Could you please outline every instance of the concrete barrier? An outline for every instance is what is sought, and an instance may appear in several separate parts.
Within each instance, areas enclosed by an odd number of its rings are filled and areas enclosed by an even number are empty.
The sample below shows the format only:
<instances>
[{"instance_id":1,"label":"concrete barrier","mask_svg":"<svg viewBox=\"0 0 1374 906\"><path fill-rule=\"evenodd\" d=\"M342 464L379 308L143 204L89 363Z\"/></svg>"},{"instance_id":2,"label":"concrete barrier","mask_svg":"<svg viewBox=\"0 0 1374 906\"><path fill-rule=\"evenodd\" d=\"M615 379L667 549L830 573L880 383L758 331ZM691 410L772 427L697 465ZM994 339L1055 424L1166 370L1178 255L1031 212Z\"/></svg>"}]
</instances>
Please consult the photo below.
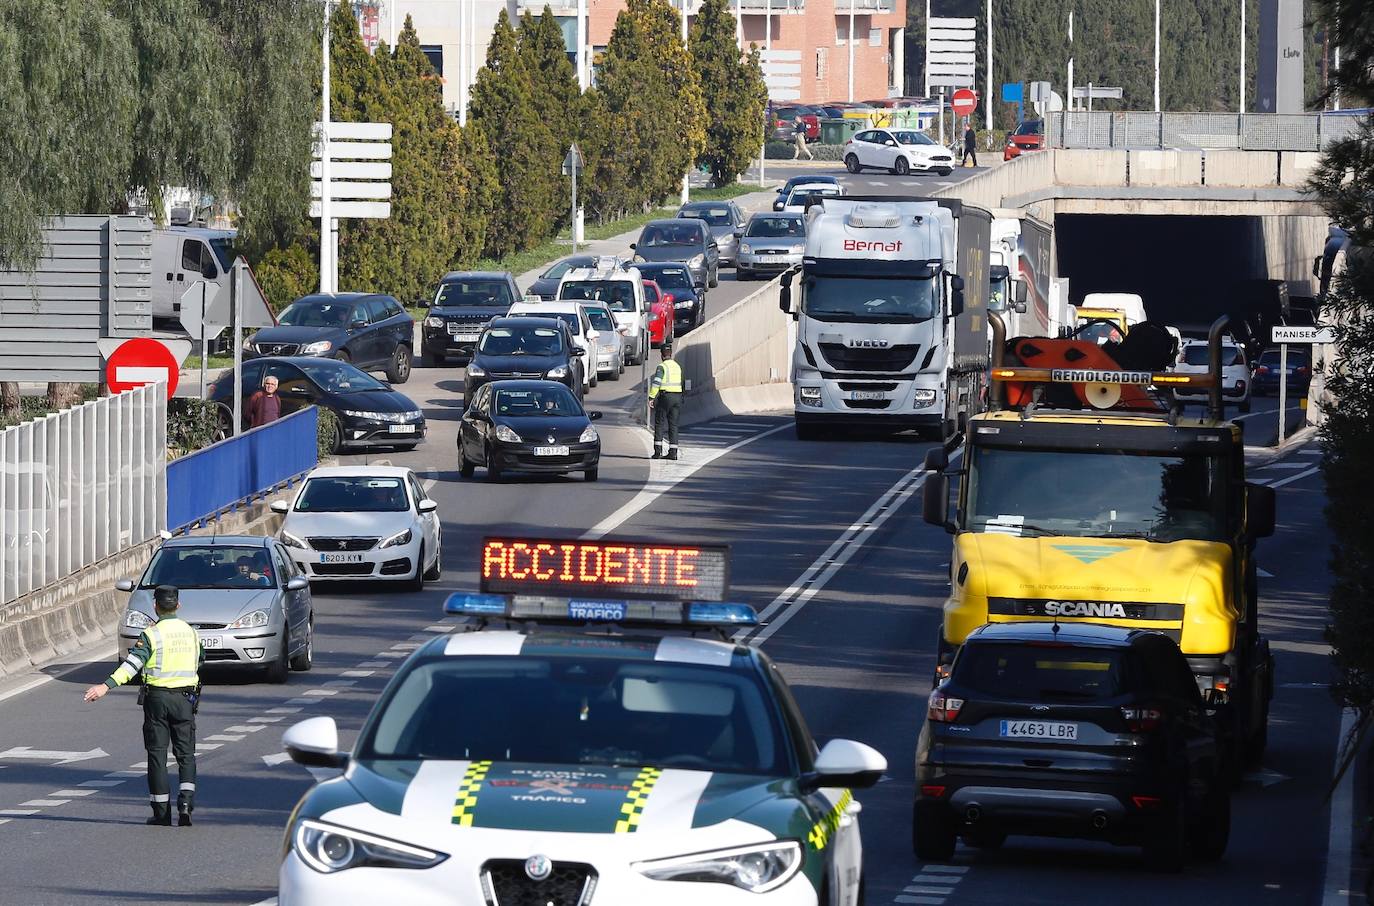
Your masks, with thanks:
<instances>
[{"instance_id":1,"label":"concrete barrier","mask_svg":"<svg viewBox=\"0 0 1374 906\"><path fill-rule=\"evenodd\" d=\"M1321 152L1304 152L1284 151L1279 153L1279 184L1288 187L1303 188L1322 158Z\"/></svg>"},{"instance_id":2,"label":"concrete barrier","mask_svg":"<svg viewBox=\"0 0 1374 906\"><path fill-rule=\"evenodd\" d=\"M1219 187L1256 187L1278 185L1279 153L1265 153L1245 151L1208 150L1205 154L1205 181L1208 186Z\"/></svg>"},{"instance_id":3,"label":"concrete barrier","mask_svg":"<svg viewBox=\"0 0 1374 906\"><path fill-rule=\"evenodd\" d=\"M1131 186L1195 186L1202 184L1202 155L1192 152L1184 152L1173 150L1139 150L1126 152L1129 156L1129 174Z\"/></svg>"},{"instance_id":4,"label":"concrete barrier","mask_svg":"<svg viewBox=\"0 0 1374 906\"><path fill-rule=\"evenodd\" d=\"M118 553L6 605L0 615L0 677L26 671L114 637L128 596L113 589L117 579L139 576L161 541L156 539ZM192 534L227 533L262 535L275 533L283 517L270 511L268 500L264 499L222 516L217 522L195 530Z\"/></svg>"},{"instance_id":5,"label":"concrete barrier","mask_svg":"<svg viewBox=\"0 0 1374 906\"><path fill-rule=\"evenodd\" d=\"M1001 165L975 175L954 185L931 192L934 197L958 198L969 204L986 208L1003 207L1005 198L1044 189L1054 185L1054 157L1058 152L1051 150L1024 154Z\"/></svg>"},{"instance_id":6,"label":"concrete barrier","mask_svg":"<svg viewBox=\"0 0 1374 906\"><path fill-rule=\"evenodd\" d=\"M792 409L792 393L789 378L793 322L778 307L780 284L776 278L676 342L673 356L683 368L685 383L682 423L700 422L717 416Z\"/></svg>"}]
</instances>

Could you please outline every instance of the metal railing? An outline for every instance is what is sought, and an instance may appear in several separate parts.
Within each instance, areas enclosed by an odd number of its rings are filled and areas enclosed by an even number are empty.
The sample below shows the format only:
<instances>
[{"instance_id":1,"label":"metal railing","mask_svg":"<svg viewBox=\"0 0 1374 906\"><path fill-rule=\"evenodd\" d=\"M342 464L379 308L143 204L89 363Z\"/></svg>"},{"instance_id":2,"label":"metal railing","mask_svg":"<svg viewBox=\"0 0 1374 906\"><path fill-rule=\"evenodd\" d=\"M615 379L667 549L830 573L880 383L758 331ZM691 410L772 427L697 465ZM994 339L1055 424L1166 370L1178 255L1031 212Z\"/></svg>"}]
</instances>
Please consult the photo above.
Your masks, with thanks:
<instances>
[{"instance_id":1,"label":"metal railing","mask_svg":"<svg viewBox=\"0 0 1374 906\"><path fill-rule=\"evenodd\" d=\"M166 526L167 475L166 454L166 385L159 383L100 399L0 431L0 595L0 604L9 602L112 555L153 538Z\"/></svg>"},{"instance_id":2,"label":"metal railing","mask_svg":"<svg viewBox=\"0 0 1374 906\"><path fill-rule=\"evenodd\" d=\"M317 442L318 408L311 406L263 426L224 440L174 461L167 466L167 525L178 530L203 521L233 506L288 482L313 468L318 463Z\"/></svg>"},{"instance_id":3,"label":"metal railing","mask_svg":"<svg viewBox=\"0 0 1374 906\"><path fill-rule=\"evenodd\" d=\"M1073 149L1199 149L1269 151L1319 151L1329 143L1351 135L1358 126L1359 116L1341 112L1301 114L1160 113L1125 111L1059 111L1046 116L1046 147Z\"/></svg>"},{"instance_id":4,"label":"metal railing","mask_svg":"<svg viewBox=\"0 0 1374 906\"><path fill-rule=\"evenodd\" d=\"M737 5L741 12L753 14L769 12L776 13L801 12L805 10L805 0L736 0Z\"/></svg>"}]
</instances>

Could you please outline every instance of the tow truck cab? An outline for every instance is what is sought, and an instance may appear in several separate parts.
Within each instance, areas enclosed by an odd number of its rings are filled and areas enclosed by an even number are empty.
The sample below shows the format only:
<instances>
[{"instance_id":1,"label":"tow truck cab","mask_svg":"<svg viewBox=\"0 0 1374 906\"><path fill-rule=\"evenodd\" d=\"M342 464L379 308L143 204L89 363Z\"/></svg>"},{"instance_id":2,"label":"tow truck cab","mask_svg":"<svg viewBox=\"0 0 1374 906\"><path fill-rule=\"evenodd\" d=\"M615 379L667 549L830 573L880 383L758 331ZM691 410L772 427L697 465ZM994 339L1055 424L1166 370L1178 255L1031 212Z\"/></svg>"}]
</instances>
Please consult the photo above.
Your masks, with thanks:
<instances>
[{"instance_id":1,"label":"tow truck cab","mask_svg":"<svg viewBox=\"0 0 1374 906\"><path fill-rule=\"evenodd\" d=\"M1224 417L1218 383L1222 321L1213 326L1212 373L1187 376L1113 369L1039 369L1001 364L1006 333L995 314L992 410L970 419L961 469L950 474L945 448L933 450L926 467L937 470L925 486L925 519L954 534L950 587L939 642L939 674L946 675L957 649L973 630L987 623L1027 621L1088 622L1158 631L1177 641L1210 705L1227 709L1234 754L1252 759L1264 748L1273 661L1258 625L1255 541L1274 531L1273 489L1246 482L1241 428ZM1181 384L1208 388L1212 404L1204 418L1182 418L1161 389ZM1040 351L1092 351L1090 342L1036 338ZM1058 408L1007 409L1003 398L1052 398ZM954 514L947 511L951 475L960 480ZM1077 409L1063 402L1075 397L1083 401ZM1024 388L1040 386L1028 397Z\"/></svg>"}]
</instances>

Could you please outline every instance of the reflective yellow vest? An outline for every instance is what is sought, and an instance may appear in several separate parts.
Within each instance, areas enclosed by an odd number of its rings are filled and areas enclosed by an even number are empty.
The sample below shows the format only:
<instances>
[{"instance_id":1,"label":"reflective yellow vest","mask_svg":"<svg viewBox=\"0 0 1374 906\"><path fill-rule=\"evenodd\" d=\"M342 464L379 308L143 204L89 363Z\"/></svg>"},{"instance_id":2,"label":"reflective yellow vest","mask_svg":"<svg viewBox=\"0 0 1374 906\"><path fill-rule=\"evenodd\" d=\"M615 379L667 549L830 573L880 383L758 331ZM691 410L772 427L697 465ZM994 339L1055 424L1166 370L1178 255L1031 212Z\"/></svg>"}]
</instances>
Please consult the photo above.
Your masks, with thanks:
<instances>
[{"instance_id":1,"label":"reflective yellow vest","mask_svg":"<svg viewBox=\"0 0 1374 906\"><path fill-rule=\"evenodd\" d=\"M197 633L187 622L175 617L168 617L145 629L152 646L152 654L142 668L145 684L152 687L171 688L194 687L198 682L198 668L200 656L200 645Z\"/></svg>"},{"instance_id":2,"label":"reflective yellow vest","mask_svg":"<svg viewBox=\"0 0 1374 906\"><path fill-rule=\"evenodd\" d=\"M651 399L655 398L660 391L679 394L683 392L683 379L681 366L674 360L670 359L664 361L659 364L651 381L649 395Z\"/></svg>"}]
</instances>

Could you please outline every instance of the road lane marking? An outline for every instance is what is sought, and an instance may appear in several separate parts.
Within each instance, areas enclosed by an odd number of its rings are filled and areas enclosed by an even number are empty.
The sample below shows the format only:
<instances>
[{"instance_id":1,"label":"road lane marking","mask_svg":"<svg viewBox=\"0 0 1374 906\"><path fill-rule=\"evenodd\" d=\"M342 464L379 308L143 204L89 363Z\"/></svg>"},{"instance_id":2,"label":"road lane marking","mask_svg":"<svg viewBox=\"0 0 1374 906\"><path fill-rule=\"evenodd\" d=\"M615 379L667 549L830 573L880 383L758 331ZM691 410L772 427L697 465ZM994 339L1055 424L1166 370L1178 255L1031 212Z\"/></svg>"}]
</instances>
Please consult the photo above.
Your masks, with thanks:
<instances>
[{"instance_id":1,"label":"road lane marking","mask_svg":"<svg viewBox=\"0 0 1374 906\"><path fill-rule=\"evenodd\" d=\"M125 778L145 776L147 770L136 770L130 769L110 772L105 775L106 778L121 777Z\"/></svg>"},{"instance_id":2,"label":"road lane marking","mask_svg":"<svg viewBox=\"0 0 1374 906\"><path fill-rule=\"evenodd\" d=\"M1264 569L1257 567L1256 571L1258 577L1263 578L1274 578L1274 574L1271 573Z\"/></svg>"},{"instance_id":3,"label":"road lane marking","mask_svg":"<svg viewBox=\"0 0 1374 906\"><path fill-rule=\"evenodd\" d=\"M1331 798L1322 906L1336 906L1350 902L1349 889L1351 878L1351 847L1353 830L1353 789L1355 770L1353 764L1344 773ZM1354 725L1355 711L1343 708L1336 750L1338 760Z\"/></svg>"},{"instance_id":4,"label":"road lane marking","mask_svg":"<svg viewBox=\"0 0 1374 906\"><path fill-rule=\"evenodd\" d=\"M45 808L64 805L69 803L71 799L35 799L20 803L20 807L30 807Z\"/></svg>"},{"instance_id":5,"label":"road lane marking","mask_svg":"<svg viewBox=\"0 0 1374 906\"><path fill-rule=\"evenodd\" d=\"M225 733L239 733L243 734L261 731L266 728L261 723L250 725L236 725L225 728Z\"/></svg>"},{"instance_id":6,"label":"road lane marking","mask_svg":"<svg viewBox=\"0 0 1374 906\"><path fill-rule=\"evenodd\" d=\"M275 723L285 719L285 715L276 715L272 716L261 716L249 718L249 723L262 724Z\"/></svg>"},{"instance_id":7,"label":"road lane marking","mask_svg":"<svg viewBox=\"0 0 1374 906\"><path fill-rule=\"evenodd\" d=\"M73 672L90 667L90 663L82 663L73 665L66 669L56 673L42 676L24 684L0 694L0 702L22 694L54 680L59 679ZM106 653L99 653L94 656L94 662L107 660L112 661L119 652L117 646L99 649Z\"/></svg>"},{"instance_id":8,"label":"road lane marking","mask_svg":"<svg viewBox=\"0 0 1374 906\"><path fill-rule=\"evenodd\" d=\"M95 789L65 789L58 790L48 794L49 798L64 798L68 799L93 795L98 791Z\"/></svg>"},{"instance_id":9,"label":"road lane marking","mask_svg":"<svg viewBox=\"0 0 1374 906\"><path fill-rule=\"evenodd\" d=\"M350 670L348 671L344 671L342 675L346 677L352 677L363 678L371 676L375 674L375 670Z\"/></svg>"},{"instance_id":10,"label":"road lane marking","mask_svg":"<svg viewBox=\"0 0 1374 906\"><path fill-rule=\"evenodd\" d=\"M1321 466L1315 466L1301 472L1290 476L1281 480L1269 482L1269 487L1276 489L1311 476L1320 471Z\"/></svg>"},{"instance_id":11,"label":"road lane marking","mask_svg":"<svg viewBox=\"0 0 1374 906\"><path fill-rule=\"evenodd\" d=\"M84 781L78 786L87 787L106 788L116 786L126 782L124 779L102 780L97 779Z\"/></svg>"},{"instance_id":12,"label":"road lane marking","mask_svg":"<svg viewBox=\"0 0 1374 906\"><path fill-rule=\"evenodd\" d=\"M735 641L745 641L752 646L760 646L809 603L905 502L925 481L929 474L922 465L911 470L886 491L811 564L798 580L786 589L758 614L761 626L734 634Z\"/></svg>"},{"instance_id":13,"label":"road lane marking","mask_svg":"<svg viewBox=\"0 0 1374 906\"><path fill-rule=\"evenodd\" d=\"M1293 469L1302 469L1309 468L1309 463L1303 462L1274 462L1260 468L1263 469L1276 469L1280 470Z\"/></svg>"},{"instance_id":14,"label":"road lane marking","mask_svg":"<svg viewBox=\"0 0 1374 906\"><path fill-rule=\"evenodd\" d=\"M39 809L0 809L0 816L24 817L33 815L38 813Z\"/></svg>"},{"instance_id":15,"label":"road lane marking","mask_svg":"<svg viewBox=\"0 0 1374 906\"><path fill-rule=\"evenodd\" d=\"M267 710L267 714L293 714L298 713L304 709L297 707L275 707Z\"/></svg>"},{"instance_id":16,"label":"road lane marking","mask_svg":"<svg viewBox=\"0 0 1374 906\"><path fill-rule=\"evenodd\" d=\"M212 742L225 743L242 741L245 737L243 735L227 734L217 734L206 737L207 742Z\"/></svg>"},{"instance_id":17,"label":"road lane marking","mask_svg":"<svg viewBox=\"0 0 1374 906\"><path fill-rule=\"evenodd\" d=\"M385 668L391 666L385 662L372 660L374 661L367 661L359 664L358 667L362 669L374 669Z\"/></svg>"}]
</instances>

